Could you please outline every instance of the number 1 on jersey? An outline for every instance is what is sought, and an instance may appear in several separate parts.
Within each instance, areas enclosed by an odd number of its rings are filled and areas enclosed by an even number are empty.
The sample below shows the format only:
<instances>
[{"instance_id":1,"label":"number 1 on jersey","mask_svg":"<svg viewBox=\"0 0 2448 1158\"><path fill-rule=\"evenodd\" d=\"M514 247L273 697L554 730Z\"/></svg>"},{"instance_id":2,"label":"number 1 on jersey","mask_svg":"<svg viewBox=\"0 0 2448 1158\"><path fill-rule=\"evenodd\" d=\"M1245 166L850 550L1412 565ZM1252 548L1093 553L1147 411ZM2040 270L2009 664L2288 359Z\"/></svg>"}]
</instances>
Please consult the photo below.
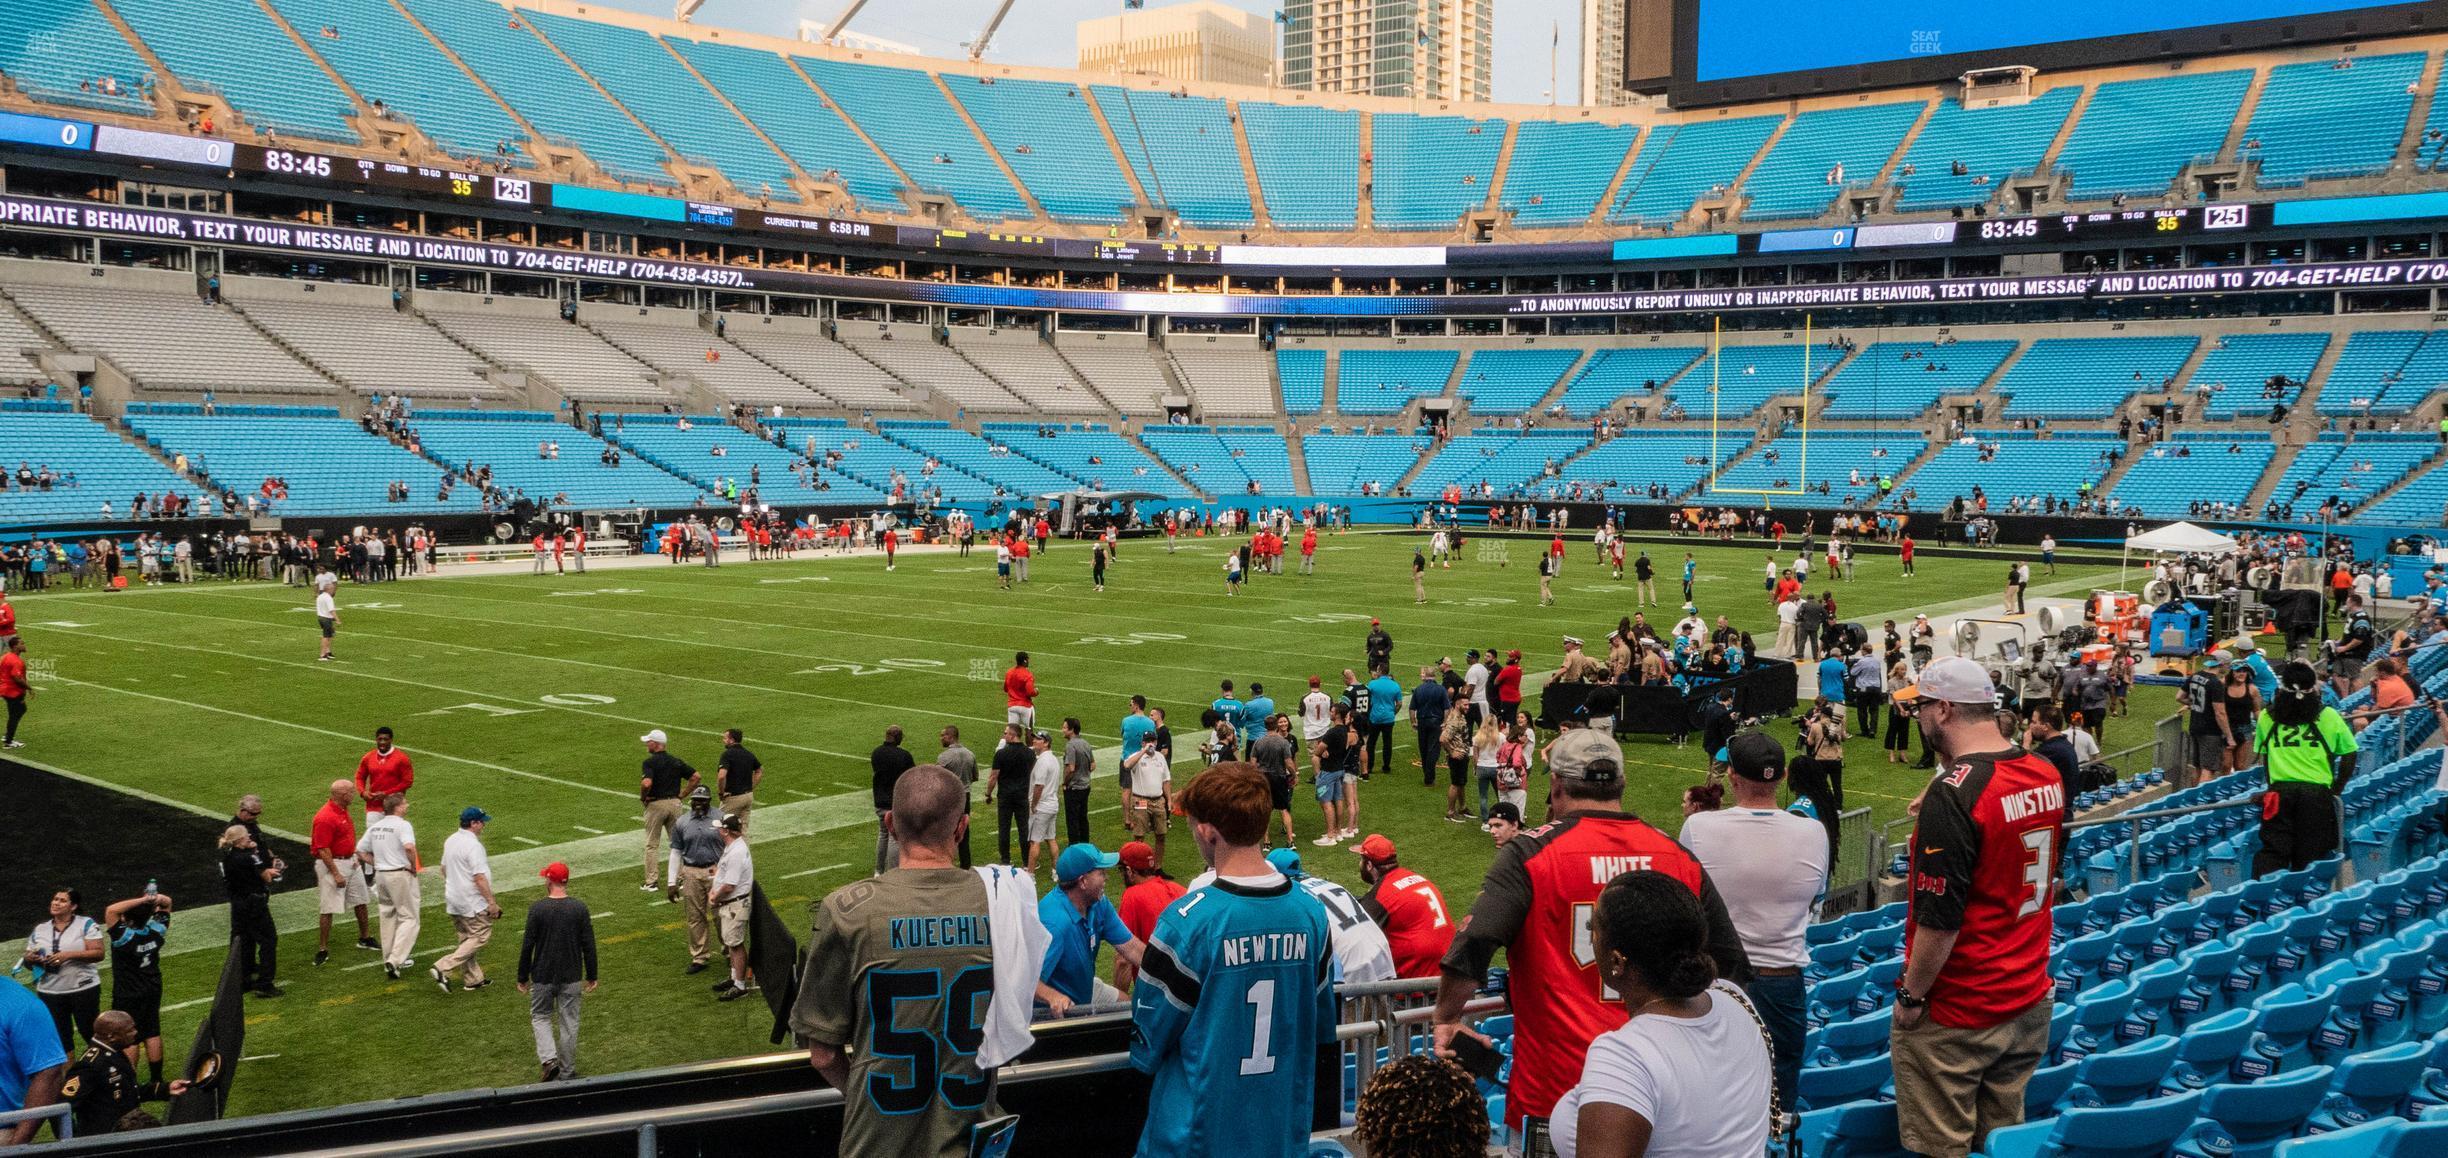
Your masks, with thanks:
<instances>
[{"instance_id":1,"label":"number 1 on jersey","mask_svg":"<svg viewBox=\"0 0 2448 1158\"><path fill-rule=\"evenodd\" d=\"M1253 1007L1252 1041L1250 1054L1239 1062L1239 1074L1246 1077L1273 1073L1277 1064L1271 1046L1276 994L1276 981L1270 978L1253 982L1245 997L1246 1003Z\"/></svg>"}]
</instances>

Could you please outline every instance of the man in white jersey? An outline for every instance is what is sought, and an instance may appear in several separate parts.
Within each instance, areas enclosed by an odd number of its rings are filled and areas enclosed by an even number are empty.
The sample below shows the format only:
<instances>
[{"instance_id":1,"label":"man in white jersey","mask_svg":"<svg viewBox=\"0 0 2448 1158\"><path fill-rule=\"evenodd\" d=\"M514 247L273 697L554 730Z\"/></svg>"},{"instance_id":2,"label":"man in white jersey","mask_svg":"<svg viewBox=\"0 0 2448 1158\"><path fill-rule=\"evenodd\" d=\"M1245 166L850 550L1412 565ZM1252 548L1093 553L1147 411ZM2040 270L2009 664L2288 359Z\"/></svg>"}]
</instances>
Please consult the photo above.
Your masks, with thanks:
<instances>
[{"instance_id":1,"label":"man in white jersey","mask_svg":"<svg viewBox=\"0 0 2448 1158\"><path fill-rule=\"evenodd\" d=\"M1318 770L1315 748L1317 742L1324 737L1332 722L1331 715L1333 699L1321 690L1321 678L1313 676L1308 679L1309 692L1299 701L1303 734L1303 748L1312 753L1312 780L1316 777Z\"/></svg>"},{"instance_id":2,"label":"man in white jersey","mask_svg":"<svg viewBox=\"0 0 2448 1158\"><path fill-rule=\"evenodd\" d=\"M1336 882L1303 873L1300 856L1295 849L1279 847L1266 853L1267 862L1321 902L1328 915L1338 985L1393 979L1397 975L1391 945L1383 930L1369 917L1360 900ZM1189 882L1189 893L1213 884L1218 874L1211 868Z\"/></svg>"},{"instance_id":3,"label":"man in white jersey","mask_svg":"<svg viewBox=\"0 0 2448 1158\"><path fill-rule=\"evenodd\" d=\"M1488 693L1490 670L1482 661L1479 649L1473 648L1466 653L1466 665L1462 674L1467 691L1466 702L1466 716L1474 729L1491 714Z\"/></svg>"}]
</instances>

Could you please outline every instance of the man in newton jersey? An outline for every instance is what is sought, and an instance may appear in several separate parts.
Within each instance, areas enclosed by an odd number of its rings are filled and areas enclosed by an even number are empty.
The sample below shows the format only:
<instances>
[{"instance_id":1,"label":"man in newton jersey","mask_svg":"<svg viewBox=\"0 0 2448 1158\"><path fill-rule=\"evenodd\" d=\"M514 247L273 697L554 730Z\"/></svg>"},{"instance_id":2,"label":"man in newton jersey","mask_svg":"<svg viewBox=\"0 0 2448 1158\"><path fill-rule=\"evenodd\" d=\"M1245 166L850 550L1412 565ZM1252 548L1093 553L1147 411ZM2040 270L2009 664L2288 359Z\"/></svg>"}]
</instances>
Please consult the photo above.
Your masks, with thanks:
<instances>
[{"instance_id":1,"label":"man in newton jersey","mask_svg":"<svg viewBox=\"0 0 2448 1158\"><path fill-rule=\"evenodd\" d=\"M1601 890L1621 873L1645 869L1674 875L1699 897L1707 920L1709 949L1719 976L1740 986L1751 983L1751 966L1725 904L1697 859L1679 844L1622 807L1624 757L1620 745L1607 733L1581 728L1565 731L1550 747L1549 824L1523 832L1498 848L1468 922L1457 932L1444 959L1433 1024L1436 1049L1447 1057L1463 1011L1499 948L1507 951L1516 1035L1505 1123L1517 1129L1523 1116L1548 1117L1558 1099L1579 1081L1591 1040L1626 1023L1625 1006L1601 983L1588 929Z\"/></svg>"},{"instance_id":2,"label":"man in newton jersey","mask_svg":"<svg viewBox=\"0 0 2448 1158\"><path fill-rule=\"evenodd\" d=\"M1270 864L1259 848L1268 828L1269 791L1262 773L1251 764L1230 761L1201 772L1181 797L1201 856L1218 874L1214 884L1192 890L1161 913L1133 994L1132 1064L1153 1077L1138 1153L1183 1158L1230 1154L1281 1155L1307 1152L1317 1066L1333 1060L1337 1006L1325 907Z\"/></svg>"}]
</instances>

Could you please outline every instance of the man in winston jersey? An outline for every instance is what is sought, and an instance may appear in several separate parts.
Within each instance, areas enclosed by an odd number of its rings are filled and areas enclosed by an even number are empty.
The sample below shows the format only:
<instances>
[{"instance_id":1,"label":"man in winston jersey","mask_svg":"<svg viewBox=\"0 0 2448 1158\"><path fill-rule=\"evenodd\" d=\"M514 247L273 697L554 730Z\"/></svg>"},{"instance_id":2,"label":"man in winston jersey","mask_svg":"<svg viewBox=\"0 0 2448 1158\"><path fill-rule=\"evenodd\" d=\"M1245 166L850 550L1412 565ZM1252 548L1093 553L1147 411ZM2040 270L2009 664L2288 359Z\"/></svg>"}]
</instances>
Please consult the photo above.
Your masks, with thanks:
<instances>
[{"instance_id":1,"label":"man in winston jersey","mask_svg":"<svg viewBox=\"0 0 2448 1158\"><path fill-rule=\"evenodd\" d=\"M1608 883L1625 872L1651 870L1674 876L1699 896L1708 922L1707 944L1719 976L1740 986L1751 981L1749 961L1723 901L1696 858L1670 837L1622 808L1624 758L1619 744L1606 732L1572 728L1555 741L1550 752L1550 822L1500 845L1469 918L1444 957L1432 1032L1439 1052L1448 1054L1465 1005L1484 978L1495 952L1505 949L1510 970L1508 986L1517 1031L1507 1101L1507 1127L1518 1128L1523 1116L1549 1117L1557 1100L1579 1081L1590 1041L1628 1021L1624 1006L1600 981L1590 930L1598 896Z\"/></svg>"}]
</instances>

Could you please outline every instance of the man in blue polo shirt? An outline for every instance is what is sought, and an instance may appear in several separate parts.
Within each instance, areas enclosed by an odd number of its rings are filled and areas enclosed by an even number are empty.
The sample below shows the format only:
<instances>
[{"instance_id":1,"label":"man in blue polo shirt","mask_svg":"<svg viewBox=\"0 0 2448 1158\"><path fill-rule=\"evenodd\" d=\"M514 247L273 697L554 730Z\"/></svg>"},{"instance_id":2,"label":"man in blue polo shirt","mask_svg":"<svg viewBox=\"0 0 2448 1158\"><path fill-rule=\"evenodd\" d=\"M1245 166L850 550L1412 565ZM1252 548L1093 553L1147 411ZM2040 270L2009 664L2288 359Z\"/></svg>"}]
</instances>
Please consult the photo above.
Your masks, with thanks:
<instances>
[{"instance_id":1,"label":"man in blue polo shirt","mask_svg":"<svg viewBox=\"0 0 2448 1158\"><path fill-rule=\"evenodd\" d=\"M1364 778L1376 772L1390 770L1392 766L1392 729L1403 708L1403 689L1383 667L1378 667L1365 685L1369 693L1369 726L1364 743L1362 773Z\"/></svg>"},{"instance_id":2,"label":"man in blue polo shirt","mask_svg":"<svg viewBox=\"0 0 2448 1158\"><path fill-rule=\"evenodd\" d=\"M1125 995L1096 976L1100 943L1114 945L1121 960L1136 969L1141 965L1143 945L1124 925L1114 904L1105 897L1106 871L1118 864L1118 858L1084 842L1065 848L1055 862L1056 888L1040 900L1039 918L1052 936L1036 991L1036 1001L1052 1015L1060 1016L1074 1004L1119 1002Z\"/></svg>"}]
</instances>

